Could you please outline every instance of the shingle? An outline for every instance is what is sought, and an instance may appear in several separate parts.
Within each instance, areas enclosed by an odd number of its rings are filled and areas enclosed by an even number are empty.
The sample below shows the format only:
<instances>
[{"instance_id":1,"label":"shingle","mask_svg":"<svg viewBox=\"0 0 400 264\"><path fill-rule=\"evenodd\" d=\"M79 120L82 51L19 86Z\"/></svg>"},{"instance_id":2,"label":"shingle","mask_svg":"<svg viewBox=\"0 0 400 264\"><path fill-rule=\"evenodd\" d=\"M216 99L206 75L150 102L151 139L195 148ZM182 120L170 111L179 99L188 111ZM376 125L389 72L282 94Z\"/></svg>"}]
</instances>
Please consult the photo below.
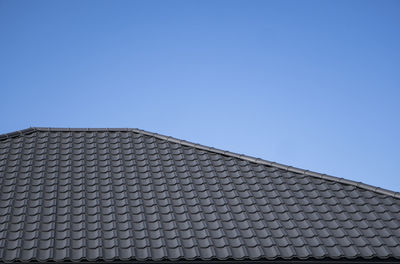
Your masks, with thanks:
<instances>
[{"instance_id":1,"label":"shingle","mask_svg":"<svg viewBox=\"0 0 400 264\"><path fill-rule=\"evenodd\" d=\"M369 257L384 258L391 257L400 258L400 200L394 196L378 193L370 189L284 169L241 158L237 155L171 140L166 140L147 132L125 129L78 129L37 129L0 137L0 261L51 260L76 260L181 259L215 259L338 258Z\"/></svg>"}]
</instances>

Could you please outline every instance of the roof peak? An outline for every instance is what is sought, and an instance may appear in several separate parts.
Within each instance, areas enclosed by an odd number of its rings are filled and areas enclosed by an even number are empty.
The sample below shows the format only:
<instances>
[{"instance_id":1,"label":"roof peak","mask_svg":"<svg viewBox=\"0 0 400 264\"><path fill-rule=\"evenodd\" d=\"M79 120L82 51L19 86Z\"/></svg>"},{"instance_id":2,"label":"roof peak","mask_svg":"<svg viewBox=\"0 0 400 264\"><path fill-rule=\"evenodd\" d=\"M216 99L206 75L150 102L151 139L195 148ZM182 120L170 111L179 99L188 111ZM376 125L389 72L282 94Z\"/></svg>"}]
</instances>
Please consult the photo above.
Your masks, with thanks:
<instances>
[{"instance_id":1,"label":"roof peak","mask_svg":"<svg viewBox=\"0 0 400 264\"><path fill-rule=\"evenodd\" d=\"M150 132L136 128L63 128L41 127L31 127L29 128L9 133L1 134L0 139L10 138L32 133L36 131L52 132L129 132L129 131L149 136L155 137L159 139L199 149L216 153L249 161L255 163L277 168L291 172L340 183L355 186L359 188L394 197L400 199L400 192L396 192L367 184L333 176L286 165L279 163L232 152L210 147L184 140L179 139L169 136L162 135L157 133Z\"/></svg>"}]
</instances>

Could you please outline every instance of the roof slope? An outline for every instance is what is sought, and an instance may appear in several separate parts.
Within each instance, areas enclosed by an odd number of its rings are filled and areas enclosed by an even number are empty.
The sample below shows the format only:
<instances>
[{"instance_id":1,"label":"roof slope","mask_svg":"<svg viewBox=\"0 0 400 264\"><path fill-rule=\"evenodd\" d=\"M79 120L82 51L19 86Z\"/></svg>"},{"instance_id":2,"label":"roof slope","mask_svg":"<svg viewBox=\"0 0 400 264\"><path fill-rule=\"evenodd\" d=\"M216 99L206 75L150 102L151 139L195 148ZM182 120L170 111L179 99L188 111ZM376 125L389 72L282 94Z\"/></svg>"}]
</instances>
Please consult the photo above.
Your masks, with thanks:
<instances>
[{"instance_id":1,"label":"roof slope","mask_svg":"<svg viewBox=\"0 0 400 264\"><path fill-rule=\"evenodd\" d=\"M255 259L390 258L400 259L400 197L397 193L332 177L273 164L265 161L221 151L134 129L53 129L35 128L0 136L0 261L29 260L117 260L204 259Z\"/></svg>"}]
</instances>

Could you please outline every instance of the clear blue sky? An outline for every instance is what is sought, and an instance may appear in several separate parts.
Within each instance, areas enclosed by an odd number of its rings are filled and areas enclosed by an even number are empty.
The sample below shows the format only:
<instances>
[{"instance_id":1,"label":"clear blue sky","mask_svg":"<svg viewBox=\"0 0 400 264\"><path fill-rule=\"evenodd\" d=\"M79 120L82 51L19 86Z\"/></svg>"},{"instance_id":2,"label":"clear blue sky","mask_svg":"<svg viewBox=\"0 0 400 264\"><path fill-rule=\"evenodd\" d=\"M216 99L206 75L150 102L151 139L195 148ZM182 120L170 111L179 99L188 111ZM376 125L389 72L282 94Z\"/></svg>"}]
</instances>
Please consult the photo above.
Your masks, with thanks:
<instances>
[{"instance_id":1,"label":"clear blue sky","mask_svg":"<svg viewBox=\"0 0 400 264\"><path fill-rule=\"evenodd\" d=\"M367 183L400 192L400 1L354 1L81 1L0 1L0 103L1 119L0 134L33 126L70 127L135 127L180 138L210 146Z\"/></svg>"}]
</instances>

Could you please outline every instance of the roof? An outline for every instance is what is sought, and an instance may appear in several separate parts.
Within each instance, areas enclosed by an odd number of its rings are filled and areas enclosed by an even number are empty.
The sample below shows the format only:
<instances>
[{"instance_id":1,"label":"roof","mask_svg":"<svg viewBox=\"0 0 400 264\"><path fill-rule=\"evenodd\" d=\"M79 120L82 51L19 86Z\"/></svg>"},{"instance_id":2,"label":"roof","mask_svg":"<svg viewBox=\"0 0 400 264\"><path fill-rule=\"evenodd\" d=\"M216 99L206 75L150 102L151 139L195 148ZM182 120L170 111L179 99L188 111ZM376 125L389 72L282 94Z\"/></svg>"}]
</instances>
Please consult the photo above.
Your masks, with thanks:
<instances>
[{"instance_id":1,"label":"roof","mask_svg":"<svg viewBox=\"0 0 400 264\"><path fill-rule=\"evenodd\" d=\"M315 260L322 259L400 260L400 194L368 185L212 148L136 129L88 129L31 128L0 136L0 261L39 261L186 260Z\"/></svg>"}]
</instances>

